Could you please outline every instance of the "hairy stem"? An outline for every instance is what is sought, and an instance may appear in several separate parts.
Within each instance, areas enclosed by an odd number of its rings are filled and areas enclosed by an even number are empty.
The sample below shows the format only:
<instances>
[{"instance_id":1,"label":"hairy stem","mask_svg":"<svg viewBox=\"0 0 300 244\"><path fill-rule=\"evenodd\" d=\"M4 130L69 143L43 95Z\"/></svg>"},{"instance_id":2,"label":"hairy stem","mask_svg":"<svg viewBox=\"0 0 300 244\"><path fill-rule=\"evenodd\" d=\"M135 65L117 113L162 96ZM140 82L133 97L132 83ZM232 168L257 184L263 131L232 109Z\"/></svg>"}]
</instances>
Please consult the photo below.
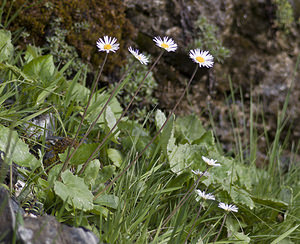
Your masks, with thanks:
<instances>
[{"instance_id":1,"label":"hairy stem","mask_svg":"<svg viewBox=\"0 0 300 244\"><path fill-rule=\"evenodd\" d=\"M225 222L227 215L226 213L224 217L224 218L219 231L216 237L217 238L215 238L213 243L215 243L219 237L220 234L225 223Z\"/></svg>"},{"instance_id":2,"label":"hairy stem","mask_svg":"<svg viewBox=\"0 0 300 244\"><path fill-rule=\"evenodd\" d=\"M184 243L186 244L190 236L195 225L196 221L199 217L200 213L202 209L202 205L200 205L200 207L197 213L197 215L192 225L192 227L191 227L189 232L186 238Z\"/></svg>"}]
</instances>

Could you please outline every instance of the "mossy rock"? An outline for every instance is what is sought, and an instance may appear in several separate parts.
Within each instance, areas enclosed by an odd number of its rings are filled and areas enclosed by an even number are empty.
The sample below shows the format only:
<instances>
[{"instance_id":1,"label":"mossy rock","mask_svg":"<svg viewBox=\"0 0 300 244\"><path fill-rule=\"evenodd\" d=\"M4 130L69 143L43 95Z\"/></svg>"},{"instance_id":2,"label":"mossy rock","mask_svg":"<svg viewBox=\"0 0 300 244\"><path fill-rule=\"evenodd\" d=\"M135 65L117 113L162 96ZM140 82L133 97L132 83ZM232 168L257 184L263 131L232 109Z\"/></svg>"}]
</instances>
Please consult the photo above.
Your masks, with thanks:
<instances>
[{"instance_id":1,"label":"mossy rock","mask_svg":"<svg viewBox=\"0 0 300 244\"><path fill-rule=\"evenodd\" d=\"M50 23L59 18L61 22L60 27L67 31L66 41L72 46L74 46L83 62L92 64L96 69L102 62L104 55L99 55L96 46L96 41L105 35L113 36L117 38L120 45L120 50L119 55L112 55L109 59L109 64L105 66L107 72L112 70L115 66L119 66L123 64L122 60L126 51L123 47L127 40L133 37L133 28L131 24L125 16L125 6L121 0L56 0L38 1L16 0L5 5L4 13L8 13L11 4L13 4L9 18L22 7L21 11L13 21L9 27L12 31L22 29L30 34L30 37L24 40L20 40L19 44L22 46L30 43L39 46L43 46L46 41L46 37L50 35ZM83 24L87 26L82 28Z\"/></svg>"}]
</instances>

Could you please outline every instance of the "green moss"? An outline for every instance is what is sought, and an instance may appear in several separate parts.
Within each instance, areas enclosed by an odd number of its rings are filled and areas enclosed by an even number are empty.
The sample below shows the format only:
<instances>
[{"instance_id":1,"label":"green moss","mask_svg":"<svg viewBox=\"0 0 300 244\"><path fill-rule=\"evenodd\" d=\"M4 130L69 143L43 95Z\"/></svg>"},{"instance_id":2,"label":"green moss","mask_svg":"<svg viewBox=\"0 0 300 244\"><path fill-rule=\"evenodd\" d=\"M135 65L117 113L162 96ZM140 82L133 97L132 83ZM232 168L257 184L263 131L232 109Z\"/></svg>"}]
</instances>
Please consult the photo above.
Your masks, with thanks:
<instances>
[{"instance_id":1,"label":"green moss","mask_svg":"<svg viewBox=\"0 0 300 244\"><path fill-rule=\"evenodd\" d=\"M88 66L82 62L79 56L75 47L70 45L66 41L66 37L69 32L61 28L61 20L62 19L58 18L50 23L50 30L53 35L45 37L47 42L44 46L48 51L52 56L53 54L54 62L60 64L61 67L68 63L71 59L72 61L68 68L64 73L69 77L75 74L80 70L85 70L89 71Z\"/></svg>"},{"instance_id":2,"label":"green moss","mask_svg":"<svg viewBox=\"0 0 300 244\"><path fill-rule=\"evenodd\" d=\"M274 4L275 3L277 8L276 13L276 17L275 24L281 29L288 33L290 32L290 29L293 23L295 22L294 17L293 9L291 5L288 0L274 0Z\"/></svg>"},{"instance_id":3,"label":"green moss","mask_svg":"<svg viewBox=\"0 0 300 244\"><path fill-rule=\"evenodd\" d=\"M102 63L103 55L99 55L96 46L96 41L105 35L113 36L117 38L120 44L120 50L119 55L111 55L108 65L106 65L106 72L111 71L114 67L122 65L120 55L124 57L126 49L122 47L126 41L132 37L133 32L133 28L129 21L125 18L125 7L122 0L58 0L38 1L16 0L13 2L12 13L23 6L22 10L9 28L14 31L24 27L31 37L26 39L31 41L26 43L19 42L19 45L34 44L38 46L44 46L53 37L58 37L58 29L53 30L53 24L56 20L60 20L59 28L61 29L61 33L64 37L64 41L67 45L75 48L78 55L84 63L88 63L92 65L96 68ZM5 6L8 10L9 5Z\"/></svg>"},{"instance_id":4,"label":"green moss","mask_svg":"<svg viewBox=\"0 0 300 244\"><path fill-rule=\"evenodd\" d=\"M224 59L230 56L230 50L223 46L222 42L218 39L217 35L218 31L217 27L214 25L209 23L205 17L199 17L199 18L196 23L196 31L197 29L196 37L192 45L192 48L199 48L203 50L209 50L210 52L214 57L217 61L223 63Z\"/></svg>"}]
</instances>

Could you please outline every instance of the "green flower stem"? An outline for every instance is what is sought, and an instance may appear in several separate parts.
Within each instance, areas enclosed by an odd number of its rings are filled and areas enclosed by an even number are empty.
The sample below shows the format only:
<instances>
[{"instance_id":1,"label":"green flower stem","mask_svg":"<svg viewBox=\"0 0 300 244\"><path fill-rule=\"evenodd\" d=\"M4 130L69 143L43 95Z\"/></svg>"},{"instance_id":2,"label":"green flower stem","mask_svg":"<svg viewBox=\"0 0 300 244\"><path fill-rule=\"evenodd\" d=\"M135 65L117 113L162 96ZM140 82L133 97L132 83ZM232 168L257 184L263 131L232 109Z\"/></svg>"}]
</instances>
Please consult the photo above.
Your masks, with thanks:
<instances>
[{"instance_id":1,"label":"green flower stem","mask_svg":"<svg viewBox=\"0 0 300 244\"><path fill-rule=\"evenodd\" d=\"M68 149L66 160L63 165L61 170L58 175L58 178L62 172L66 170L67 167L70 160L69 154L70 154L71 149L74 145L75 142L77 138L84 120L89 106L93 95L94 95L95 91L100 79L102 72L108 56L108 53L106 53L104 60L102 64L96 80L95 81L93 85L92 90L89 97L88 102L85 108L84 113L82 117L81 121L77 130L75 137L72 142L69 148Z\"/></svg>"},{"instance_id":2,"label":"green flower stem","mask_svg":"<svg viewBox=\"0 0 300 244\"><path fill-rule=\"evenodd\" d=\"M213 243L215 243L219 237L220 234L225 223L226 217L227 219L227 214L225 214L224 218L219 231L216 237L217 238L215 238Z\"/></svg>"},{"instance_id":3,"label":"green flower stem","mask_svg":"<svg viewBox=\"0 0 300 244\"><path fill-rule=\"evenodd\" d=\"M194 221L193 222L192 227L191 227L189 232L186 238L184 243L187 244L188 239L190 236L195 225L196 221L199 217L200 213L202 209L202 205L200 205L200 207L197 213L197 215Z\"/></svg>"},{"instance_id":4,"label":"green flower stem","mask_svg":"<svg viewBox=\"0 0 300 244\"><path fill-rule=\"evenodd\" d=\"M146 150L154 141L161 132L162 130L165 126L176 109L179 104L183 98L189 87L198 69L198 65L197 65L192 76L189 81L185 89L175 105L167 118L161 127L152 139L145 147L136 157L121 173L112 179L110 183L101 191L95 195L94 199L95 199L109 188L113 183L117 181L117 179L121 177L131 166L135 164L135 163L141 156Z\"/></svg>"},{"instance_id":5,"label":"green flower stem","mask_svg":"<svg viewBox=\"0 0 300 244\"><path fill-rule=\"evenodd\" d=\"M164 50L163 50L158 57L154 63L146 74L144 78L138 87L136 91L131 100L121 115L112 128L105 137L102 141L94 151L84 164L79 173L79 175L83 173L89 162L94 156L96 153L103 145L109 137L113 131L127 112L133 101L136 96L144 83L146 79L149 74L153 69L162 56L164 52Z\"/></svg>"},{"instance_id":6,"label":"green flower stem","mask_svg":"<svg viewBox=\"0 0 300 244\"><path fill-rule=\"evenodd\" d=\"M177 211L189 198L193 192L197 187L200 181L200 180L207 170L208 170L209 166L207 166L206 170L199 176L197 180L185 194L181 200L176 207L166 219L163 223L162 225L162 229L167 224L172 217Z\"/></svg>"},{"instance_id":7,"label":"green flower stem","mask_svg":"<svg viewBox=\"0 0 300 244\"><path fill-rule=\"evenodd\" d=\"M96 124L98 120L103 113L109 103L115 95L115 94L122 83L126 77L127 75L131 70L134 64L133 62L128 69L121 78L115 87L110 96L99 113L97 117L89 127L88 129L79 143L74 149L70 156L68 157L67 158L68 163L72 158L78 149L82 144L89 134L93 128Z\"/></svg>"}]
</instances>

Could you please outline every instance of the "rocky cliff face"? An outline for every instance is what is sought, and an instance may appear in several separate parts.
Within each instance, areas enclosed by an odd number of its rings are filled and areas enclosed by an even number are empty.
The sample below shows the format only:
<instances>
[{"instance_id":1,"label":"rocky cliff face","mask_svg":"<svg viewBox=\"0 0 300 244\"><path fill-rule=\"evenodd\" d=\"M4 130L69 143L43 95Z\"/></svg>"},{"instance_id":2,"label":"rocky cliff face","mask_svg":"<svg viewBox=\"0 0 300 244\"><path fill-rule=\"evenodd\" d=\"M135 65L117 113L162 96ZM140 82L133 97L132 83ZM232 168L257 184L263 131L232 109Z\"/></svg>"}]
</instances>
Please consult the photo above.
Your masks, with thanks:
<instances>
[{"instance_id":1,"label":"rocky cliff face","mask_svg":"<svg viewBox=\"0 0 300 244\"><path fill-rule=\"evenodd\" d=\"M234 139L232 127L229 116L231 110L237 117L234 130L239 131L242 135L249 126L250 97L252 97L254 111L257 116L262 113L267 124L266 129L269 136L273 137L276 130L277 116L283 105L288 91L292 86L289 106L287 113L287 128L291 126L291 140L297 142L300 137L300 110L299 102L300 98L300 78L299 71L294 73L300 46L300 25L299 21L300 7L297 1L290 1L294 11L295 21L290 25L288 30L279 29L278 20L278 6L272 0L252 0L248 1L230 0L223 1L215 0L205 0L201 1L191 0L147 0L143 1L133 0L125 1L127 18L131 20L137 31L136 41L140 49L155 55L157 51L152 43L152 37L156 35L169 35L179 44L179 50L174 54L167 55L154 72L160 87L157 92L157 96L160 97L160 105L167 110L172 108L183 89L195 65L188 59L188 51L197 35L196 21L200 16L206 18L208 22L217 27L218 31L217 36L230 51L231 55L222 64L217 62L212 70L201 69L196 78L186 99L178 110L178 114L194 112L202 116L204 122L208 120L207 104L209 104L213 116L217 124L217 134L226 150L231 150ZM262 135L259 139L260 153L265 159L266 138ZM230 77L235 95L235 99L225 99L224 94L229 96L231 92L229 82ZM259 133L263 134L262 118L258 118L256 125ZM283 132L283 138L288 132ZM239 95L241 89L243 96Z\"/></svg>"}]
</instances>

